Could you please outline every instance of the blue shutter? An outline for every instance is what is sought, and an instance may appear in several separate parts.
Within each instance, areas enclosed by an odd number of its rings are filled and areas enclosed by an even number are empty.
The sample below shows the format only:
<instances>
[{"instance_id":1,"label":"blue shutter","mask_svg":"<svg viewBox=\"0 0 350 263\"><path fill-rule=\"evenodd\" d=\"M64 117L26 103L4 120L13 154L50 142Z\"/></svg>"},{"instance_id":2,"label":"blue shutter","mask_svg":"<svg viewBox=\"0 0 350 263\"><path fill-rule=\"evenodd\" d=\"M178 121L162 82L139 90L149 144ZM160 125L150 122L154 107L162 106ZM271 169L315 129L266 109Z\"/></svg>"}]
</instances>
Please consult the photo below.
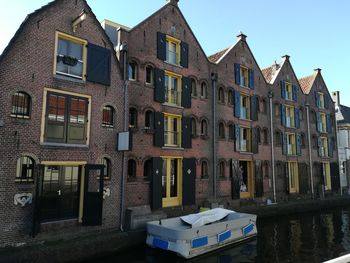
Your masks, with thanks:
<instances>
[{"instance_id":1,"label":"blue shutter","mask_svg":"<svg viewBox=\"0 0 350 263\"><path fill-rule=\"evenodd\" d=\"M183 42L181 42L180 46L181 46L180 63L181 66L185 68L188 68L188 64L189 50L189 45L187 43Z\"/></svg>"},{"instance_id":2,"label":"blue shutter","mask_svg":"<svg viewBox=\"0 0 350 263\"><path fill-rule=\"evenodd\" d=\"M329 107L329 98L327 94L324 94L324 106L327 110Z\"/></svg>"},{"instance_id":3,"label":"blue shutter","mask_svg":"<svg viewBox=\"0 0 350 263\"><path fill-rule=\"evenodd\" d=\"M108 86L110 86L111 82L111 49L104 48L90 43L88 44L87 65L87 80L93 82Z\"/></svg>"},{"instance_id":4,"label":"blue shutter","mask_svg":"<svg viewBox=\"0 0 350 263\"><path fill-rule=\"evenodd\" d=\"M286 126L286 110L285 105L281 104L281 120L282 126Z\"/></svg>"},{"instance_id":5,"label":"blue shutter","mask_svg":"<svg viewBox=\"0 0 350 263\"><path fill-rule=\"evenodd\" d=\"M322 154L321 148L322 144L321 138L319 136L318 138L318 156L320 157Z\"/></svg>"},{"instance_id":6,"label":"blue shutter","mask_svg":"<svg viewBox=\"0 0 350 263\"><path fill-rule=\"evenodd\" d=\"M241 115L240 110L240 93L238 91L234 91L234 116L238 118L240 118Z\"/></svg>"},{"instance_id":7,"label":"blue shutter","mask_svg":"<svg viewBox=\"0 0 350 263\"><path fill-rule=\"evenodd\" d=\"M299 110L298 108L294 108L294 116L295 124L295 128L299 129L300 127L300 119Z\"/></svg>"},{"instance_id":8,"label":"blue shutter","mask_svg":"<svg viewBox=\"0 0 350 263\"><path fill-rule=\"evenodd\" d=\"M254 71L253 69L249 69L249 88L253 90L254 90Z\"/></svg>"},{"instance_id":9,"label":"blue shutter","mask_svg":"<svg viewBox=\"0 0 350 263\"><path fill-rule=\"evenodd\" d=\"M294 101L297 101L297 87L298 86L294 85L292 87L292 96Z\"/></svg>"},{"instance_id":10,"label":"blue shutter","mask_svg":"<svg viewBox=\"0 0 350 263\"><path fill-rule=\"evenodd\" d=\"M281 95L282 99L285 99L286 97L286 91L285 82L281 80L280 82L281 90Z\"/></svg>"},{"instance_id":11,"label":"blue shutter","mask_svg":"<svg viewBox=\"0 0 350 263\"><path fill-rule=\"evenodd\" d=\"M287 134L285 133L283 133L283 142L282 147L284 156L285 155L287 155L287 148L288 150L287 143Z\"/></svg>"},{"instance_id":12,"label":"blue shutter","mask_svg":"<svg viewBox=\"0 0 350 263\"><path fill-rule=\"evenodd\" d=\"M316 112L316 129L319 133L320 131L320 125L321 121L320 114L319 112Z\"/></svg>"},{"instance_id":13,"label":"blue shutter","mask_svg":"<svg viewBox=\"0 0 350 263\"><path fill-rule=\"evenodd\" d=\"M333 156L333 147L334 147L332 138L330 137L328 137L328 156L332 158Z\"/></svg>"},{"instance_id":14,"label":"blue shutter","mask_svg":"<svg viewBox=\"0 0 350 263\"><path fill-rule=\"evenodd\" d=\"M315 91L315 99L316 107L319 108L320 106L320 102L319 95L317 91Z\"/></svg>"},{"instance_id":15,"label":"blue shutter","mask_svg":"<svg viewBox=\"0 0 350 263\"><path fill-rule=\"evenodd\" d=\"M240 85L240 64L235 63L234 66L235 84L236 83L238 85Z\"/></svg>"},{"instance_id":16,"label":"blue shutter","mask_svg":"<svg viewBox=\"0 0 350 263\"><path fill-rule=\"evenodd\" d=\"M258 106L259 100L258 102L258 98L255 94L255 96L251 96L250 99L250 119L254 121L257 121L258 119L258 108L259 104Z\"/></svg>"},{"instance_id":17,"label":"blue shutter","mask_svg":"<svg viewBox=\"0 0 350 263\"><path fill-rule=\"evenodd\" d=\"M235 124L235 151L239 151L240 147L240 126L237 124Z\"/></svg>"},{"instance_id":18,"label":"blue shutter","mask_svg":"<svg viewBox=\"0 0 350 263\"><path fill-rule=\"evenodd\" d=\"M157 32L157 58L163 61L167 60L166 59L166 35L160 32Z\"/></svg>"},{"instance_id":19,"label":"blue shutter","mask_svg":"<svg viewBox=\"0 0 350 263\"><path fill-rule=\"evenodd\" d=\"M296 147L297 155L301 155L301 135L298 133L296 136Z\"/></svg>"},{"instance_id":20,"label":"blue shutter","mask_svg":"<svg viewBox=\"0 0 350 263\"><path fill-rule=\"evenodd\" d=\"M326 121L327 131L328 133L332 133L332 120L330 114L327 114L326 117Z\"/></svg>"}]
</instances>

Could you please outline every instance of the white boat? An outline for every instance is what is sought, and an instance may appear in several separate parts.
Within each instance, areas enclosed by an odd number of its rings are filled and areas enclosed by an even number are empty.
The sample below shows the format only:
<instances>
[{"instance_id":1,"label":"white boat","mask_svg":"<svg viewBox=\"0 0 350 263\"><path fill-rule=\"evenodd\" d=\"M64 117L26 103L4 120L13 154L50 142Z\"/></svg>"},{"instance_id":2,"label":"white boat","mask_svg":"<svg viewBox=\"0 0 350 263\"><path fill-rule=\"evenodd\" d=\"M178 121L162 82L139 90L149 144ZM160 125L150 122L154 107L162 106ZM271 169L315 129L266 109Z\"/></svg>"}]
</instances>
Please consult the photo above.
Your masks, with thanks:
<instances>
[{"instance_id":1,"label":"white boat","mask_svg":"<svg viewBox=\"0 0 350 263\"><path fill-rule=\"evenodd\" d=\"M147 238L146 243L152 247L175 252L180 256L187 259L242 241L257 236L256 220L257 216L253 214L240 213L220 208L216 208L208 211L181 217L172 218L149 222L147 224Z\"/></svg>"}]
</instances>

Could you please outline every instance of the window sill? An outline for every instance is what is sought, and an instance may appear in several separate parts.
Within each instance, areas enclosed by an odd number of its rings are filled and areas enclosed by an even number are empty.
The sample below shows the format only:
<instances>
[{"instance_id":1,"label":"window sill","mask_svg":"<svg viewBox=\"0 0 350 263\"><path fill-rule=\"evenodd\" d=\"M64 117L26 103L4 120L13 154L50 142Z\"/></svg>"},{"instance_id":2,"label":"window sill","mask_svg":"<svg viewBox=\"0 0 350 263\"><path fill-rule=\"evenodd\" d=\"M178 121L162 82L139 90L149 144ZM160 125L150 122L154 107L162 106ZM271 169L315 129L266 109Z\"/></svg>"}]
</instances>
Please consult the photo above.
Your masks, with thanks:
<instances>
[{"instance_id":1,"label":"window sill","mask_svg":"<svg viewBox=\"0 0 350 263\"><path fill-rule=\"evenodd\" d=\"M217 104L225 106L225 102L219 101L217 101Z\"/></svg>"},{"instance_id":2,"label":"window sill","mask_svg":"<svg viewBox=\"0 0 350 263\"><path fill-rule=\"evenodd\" d=\"M24 116L12 114L11 113L10 117L16 119L26 120L30 120L30 116Z\"/></svg>"},{"instance_id":3,"label":"window sill","mask_svg":"<svg viewBox=\"0 0 350 263\"><path fill-rule=\"evenodd\" d=\"M209 136L207 135L200 135L201 139L206 140L210 139L209 138Z\"/></svg>"},{"instance_id":4,"label":"window sill","mask_svg":"<svg viewBox=\"0 0 350 263\"><path fill-rule=\"evenodd\" d=\"M239 120L246 121L253 122L251 119L239 118Z\"/></svg>"},{"instance_id":5,"label":"window sill","mask_svg":"<svg viewBox=\"0 0 350 263\"><path fill-rule=\"evenodd\" d=\"M82 79L76 78L72 76L71 77L69 76L62 75L58 74L54 74L54 78L59 80L63 80L70 81L76 83L86 84L86 81Z\"/></svg>"},{"instance_id":6,"label":"window sill","mask_svg":"<svg viewBox=\"0 0 350 263\"><path fill-rule=\"evenodd\" d=\"M113 129L114 127L115 126L111 125L102 124L101 126L104 128L109 128Z\"/></svg>"},{"instance_id":7,"label":"window sill","mask_svg":"<svg viewBox=\"0 0 350 263\"><path fill-rule=\"evenodd\" d=\"M168 103L164 103L161 105L165 106L174 107L175 108L184 109L184 107L174 104Z\"/></svg>"},{"instance_id":8,"label":"window sill","mask_svg":"<svg viewBox=\"0 0 350 263\"><path fill-rule=\"evenodd\" d=\"M88 149L89 147L89 145L85 144L84 145L80 144L75 144L59 143L45 142L40 144L42 145L40 146L49 147L54 147L71 148L84 148Z\"/></svg>"},{"instance_id":9,"label":"window sill","mask_svg":"<svg viewBox=\"0 0 350 263\"><path fill-rule=\"evenodd\" d=\"M239 151L240 154L253 155L254 155L254 153L245 151Z\"/></svg>"},{"instance_id":10,"label":"window sill","mask_svg":"<svg viewBox=\"0 0 350 263\"><path fill-rule=\"evenodd\" d=\"M219 141L226 141L226 138L219 137L218 140Z\"/></svg>"},{"instance_id":11,"label":"window sill","mask_svg":"<svg viewBox=\"0 0 350 263\"><path fill-rule=\"evenodd\" d=\"M165 61L163 62L169 65L177 67L182 69L183 68L180 64L172 63L168 61Z\"/></svg>"},{"instance_id":12,"label":"window sill","mask_svg":"<svg viewBox=\"0 0 350 263\"><path fill-rule=\"evenodd\" d=\"M200 98L199 96L200 100L207 101L208 99L208 97L206 97L200 96Z\"/></svg>"},{"instance_id":13,"label":"window sill","mask_svg":"<svg viewBox=\"0 0 350 263\"><path fill-rule=\"evenodd\" d=\"M34 183L34 179L15 179L15 183L20 183L18 184L25 183L23 184L30 183Z\"/></svg>"},{"instance_id":14,"label":"window sill","mask_svg":"<svg viewBox=\"0 0 350 263\"><path fill-rule=\"evenodd\" d=\"M184 149L184 148L177 146L166 145L160 148L163 148L161 149L170 150L179 150L183 151Z\"/></svg>"},{"instance_id":15,"label":"window sill","mask_svg":"<svg viewBox=\"0 0 350 263\"><path fill-rule=\"evenodd\" d=\"M250 87L248 86L244 86L240 84L239 87L246 88L244 89L249 89L250 91Z\"/></svg>"},{"instance_id":16,"label":"window sill","mask_svg":"<svg viewBox=\"0 0 350 263\"><path fill-rule=\"evenodd\" d=\"M148 127L144 127L143 130L144 133L149 134L154 134L155 131L153 131L155 130Z\"/></svg>"},{"instance_id":17,"label":"window sill","mask_svg":"<svg viewBox=\"0 0 350 263\"><path fill-rule=\"evenodd\" d=\"M145 82L144 85L149 88L154 88L154 83L149 83Z\"/></svg>"}]
</instances>

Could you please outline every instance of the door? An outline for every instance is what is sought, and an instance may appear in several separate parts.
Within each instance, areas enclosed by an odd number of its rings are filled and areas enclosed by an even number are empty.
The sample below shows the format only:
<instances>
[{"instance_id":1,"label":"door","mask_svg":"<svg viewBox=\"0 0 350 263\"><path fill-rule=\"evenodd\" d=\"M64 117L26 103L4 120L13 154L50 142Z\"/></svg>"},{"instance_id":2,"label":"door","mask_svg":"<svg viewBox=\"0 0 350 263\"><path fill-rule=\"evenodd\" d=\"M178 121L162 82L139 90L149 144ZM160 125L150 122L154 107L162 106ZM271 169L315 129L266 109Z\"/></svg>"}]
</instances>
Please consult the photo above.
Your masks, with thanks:
<instances>
[{"instance_id":1,"label":"door","mask_svg":"<svg viewBox=\"0 0 350 263\"><path fill-rule=\"evenodd\" d=\"M182 200L182 159L174 157L167 157L163 159L162 185L162 206L164 207L177 206L181 204Z\"/></svg>"},{"instance_id":2,"label":"door","mask_svg":"<svg viewBox=\"0 0 350 263\"><path fill-rule=\"evenodd\" d=\"M240 183L239 182L240 188L240 198L249 198L253 197L254 192L253 173L253 169L254 169L251 161L239 161L239 169L240 179L239 177Z\"/></svg>"},{"instance_id":3,"label":"door","mask_svg":"<svg viewBox=\"0 0 350 263\"><path fill-rule=\"evenodd\" d=\"M80 166L47 165L44 168L42 183L42 191L40 212L42 221L61 220L61 219L76 218L78 215L79 197L78 193L79 185L79 181L81 170Z\"/></svg>"}]
</instances>

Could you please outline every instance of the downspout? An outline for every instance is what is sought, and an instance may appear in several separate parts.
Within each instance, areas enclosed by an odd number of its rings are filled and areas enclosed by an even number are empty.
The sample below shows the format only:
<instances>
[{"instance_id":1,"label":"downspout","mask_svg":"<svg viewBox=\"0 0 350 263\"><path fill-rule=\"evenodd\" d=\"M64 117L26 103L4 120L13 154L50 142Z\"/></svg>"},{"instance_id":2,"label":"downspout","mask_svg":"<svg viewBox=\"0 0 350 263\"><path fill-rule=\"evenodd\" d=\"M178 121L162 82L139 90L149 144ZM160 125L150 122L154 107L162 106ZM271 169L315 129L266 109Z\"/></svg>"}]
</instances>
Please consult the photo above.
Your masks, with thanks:
<instances>
[{"instance_id":1,"label":"downspout","mask_svg":"<svg viewBox=\"0 0 350 263\"><path fill-rule=\"evenodd\" d=\"M212 124L212 147L213 163L212 168L213 166L213 196L215 201L216 201L217 195L217 167L216 144L216 84L218 77L217 73L211 73L212 87L212 119L213 117Z\"/></svg>"},{"instance_id":2,"label":"downspout","mask_svg":"<svg viewBox=\"0 0 350 263\"><path fill-rule=\"evenodd\" d=\"M123 66L123 73L124 103L124 114L123 131L127 131L128 125L127 121L128 119L128 86L127 65L127 57L128 47L126 42L123 42L119 48L120 53L121 51ZM123 227L124 199L125 199L124 194L124 188L125 188L124 184L126 175L125 164L126 162L125 157L125 153L123 150L122 155L122 170L121 185L120 216L120 231L124 231Z\"/></svg>"},{"instance_id":3,"label":"downspout","mask_svg":"<svg viewBox=\"0 0 350 263\"><path fill-rule=\"evenodd\" d=\"M336 118L336 115L334 115L335 117L334 116L335 120L334 118L335 124L335 132L337 147L336 152L337 156L336 158L338 163L339 171L339 177L340 189L340 193L342 197L343 193L340 177L341 165L339 161L339 154L338 150L339 152L338 144L339 146L338 141L338 126ZM347 153L345 150L345 157L346 159L344 160L347 160ZM345 170L347 173L346 169L345 167ZM347 180L347 175L346 178ZM348 185L348 182L347 183Z\"/></svg>"},{"instance_id":4,"label":"downspout","mask_svg":"<svg viewBox=\"0 0 350 263\"><path fill-rule=\"evenodd\" d=\"M270 91L268 94L269 99L270 115L270 127L271 133L270 131L271 137L271 153L272 171L273 189L273 193L274 203L277 203L276 193L276 189L275 170L275 161L274 142L274 138L273 119L273 104L272 100L273 96L273 92Z\"/></svg>"},{"instance_id":5,"label":"downspout","mask_svg":"<svg viewBox=\"0 0 350 263\"><path fill-rule=\"evenodd\" d=\"M307 129L308 143L309 157L310 173L310 177L311 189L312 199L314 199L314 189L313 176L313 172L312 155L311 143L310 126L310 119L309 115L310 105L309 103L306 103L307 122Z\"/></svg>"}]
</instances>

